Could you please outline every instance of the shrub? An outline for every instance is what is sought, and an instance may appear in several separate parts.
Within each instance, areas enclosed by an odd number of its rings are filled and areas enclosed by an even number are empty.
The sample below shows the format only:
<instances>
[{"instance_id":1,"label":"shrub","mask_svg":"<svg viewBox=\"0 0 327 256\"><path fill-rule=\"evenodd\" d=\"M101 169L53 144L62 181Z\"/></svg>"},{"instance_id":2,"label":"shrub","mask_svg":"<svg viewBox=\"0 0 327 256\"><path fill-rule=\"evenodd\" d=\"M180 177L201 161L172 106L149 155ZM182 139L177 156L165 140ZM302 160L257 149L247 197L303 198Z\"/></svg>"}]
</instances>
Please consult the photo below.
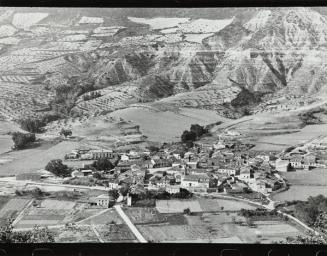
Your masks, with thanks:
<instances>
[{"instance_id":1,"label":"shrub","mask_svg":"<svg viewBox=\"0 0 327 256\"><path fill-rule=\"evenodd\" d=\"M12 133L12 139L14 143L14 148L20 150L18 149L23 149L25 148L32 143L35 142L36 138L34 133L27 133L16 132Z\"/></svg>"}]
</instances>

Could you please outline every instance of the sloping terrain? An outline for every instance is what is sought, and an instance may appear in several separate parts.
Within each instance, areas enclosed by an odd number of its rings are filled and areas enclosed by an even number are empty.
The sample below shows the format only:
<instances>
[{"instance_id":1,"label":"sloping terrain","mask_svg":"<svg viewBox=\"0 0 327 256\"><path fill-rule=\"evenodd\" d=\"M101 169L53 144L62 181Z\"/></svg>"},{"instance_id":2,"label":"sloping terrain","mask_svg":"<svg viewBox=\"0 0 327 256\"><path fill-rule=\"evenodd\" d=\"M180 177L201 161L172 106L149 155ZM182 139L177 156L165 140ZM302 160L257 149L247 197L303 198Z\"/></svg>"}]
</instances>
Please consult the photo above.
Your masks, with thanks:
<instances>
[{"instance_id":1,"label":"sloping terrain","mask_svg":"<svg viewBox=\"0 0 327 256\"><path fill-rule=\"evenodd\" d=\"M41 8L34 10L23 8L16 9L4 8L0 14L0 106L0 115L1 119L17 121L22 118L39 117L49 114L56 114L59 118L63 118L106 115L121 109L132 109L135 103L143 107L153 107L164 111L182 108L209 110L220 116L235 119L256 113L276 113L280 111L293 110L321 102L326 98L327 19L324 15L324 9L295 8L232 9L201 10L197 13L187 9L180 9L171 11L118 9L114 10L95 10L87 9L65 10ZM97 95L92 99L88 95Z\"/></svg>"}]
</instances>

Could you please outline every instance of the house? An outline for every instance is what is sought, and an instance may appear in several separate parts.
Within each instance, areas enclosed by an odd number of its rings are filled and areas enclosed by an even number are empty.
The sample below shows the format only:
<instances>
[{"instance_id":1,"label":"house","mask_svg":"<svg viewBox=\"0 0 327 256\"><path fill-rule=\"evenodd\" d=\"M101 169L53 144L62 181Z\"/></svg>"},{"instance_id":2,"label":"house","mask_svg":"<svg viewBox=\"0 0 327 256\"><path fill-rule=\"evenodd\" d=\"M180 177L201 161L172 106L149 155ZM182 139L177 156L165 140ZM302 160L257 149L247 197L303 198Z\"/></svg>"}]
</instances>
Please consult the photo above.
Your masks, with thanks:
<instances>
[{"instance_id":1,"label":"house","mask_svg":"<svg viewBox=\"0 0 327 256\"><path fill-rule=\"evenodd\" d=\"M186 166L192 169L196 169L198 165L198 162L196 161L188 161L187 163L186 161Z\"/></svg>"},{"instance_id":2,"label":"house","mask_svg":"<svg viewBox=\"0 0 327 256\"><path fill-rule=\"evenodd\" d=\"M179 153L173 153L173 157L174 157L179 160L180 158L181 160L181 154Z\"/></svg>"},{"instance_id":3,"label":"house","mask_svg":"<svg viewBox=\"0 0 327 256\"><path fill-rule=\"evenodd\" d=\"M81 170L81 172L82 172L84 177L91 176L93 174L93 170Z\"/></svg>"},{"instance_id":4,"label":"house","mask_svg":"<svg viewBox=\"0 0 327 256\"><path fill-rule=\"evenodd\" d=\"M107 208L111 206L114 202L114 200L110 195L106 194L103 194L96 197L96 202L98 206L106 207Z\"/></svg>"},{"instance_id":5,"label":"house","mask_svg":"<svg viewBox=\"0 0 327 256\"><path fill-rule=\"evenodd\" d=\"M257 155L256 158L260 159L265 162L269 162L270 160L270 156L268 155Z\"/></svg>"},{"instance_id":6,"label":"house","mask_svg":"<svg viewBox=\"0 0 327 256\"><path fill-rule=\"evenodd\" d=\"M204 187L209 188L209 186L210 178L206 175L186 175L182 177L181 183L181 187L187 188L190 187Z\"/></svg>"},{"instance_id":7,"label":"house","mask_svg":"<svg viewBox=\"0 0 327 256\"><path fill-rule=\"evenodd\" d=\"M127 162L122 162L120 161L115 168L115 170L119 173L121 173L131 170L131 163Z\"/></svg>"},{"instance_id":8,"label":"house","mask_svg":"<svg viewBox=\"0 0 327 256\"><path fill-rule=\"evenodd\" d=\"M175 194L180 192L180 186L178 185L169 185L165 187L165 191L171 194Z\"/></svg>"},{"instance_id":9,"label":"house","mask_svg":"<svg viewBox=\"0 0 327 256\"><path fill-rule=\"evenodd\" d=\"M80 155L80 159L83 160L89 160L93 159L93 157L91 153L89 151L88 153L84 153Z\"/></svg>"},{"instance_id":10,"label":"house","mask_svg":"<svg viewBox=\"0 0 327 256\"><path fill-rule=\"evenodd\" d=\"M189 162L195 154L195 153L189 151L184 154L184 159L188 160Z\"/></svg>"},{"instance_id":11,"label":"house","mask_svg":"<svg viewBox=\"0 0 327 256\"><path fill-rule=\"evenodd\" d=\"M129 159L139 159L140 158L140 154L138 152L134 151L130 151L128 154Z\"/></svg>"},{"instance_id":12,"label":"house","mask_svg":"<svg viewBox=\"0 0 327 256\"><path fill-rule=\"evenodd\" d=\"M246 166L242 166L244 167L241 167L240 172L237 176L238 179L241 180L245 181L246 182L251 182L254 178L252 172L251 174L251 170L250 167Z\"/></svg>"},{"instance_id":13,"label":"house","mask_svg":"<svg viewBox=\"0 0 327 256\"><path fill-rule=\"evenodd\" d=\"M120 160L123 161L129 161L130 158L128 158L130 157L125 154L123 154L122 156L121 154Z\"/></svg>"},{"instance_id":14,"label":"house","mask_svg":"<svg viewBox=\"0 0 327 256\"><path fill-rule=\"evenodd\" d=\"M222 141L218 141L217 143L213 145L213 148L216 150L224 149L226 147L224 143Z\"/></svg>"},{"instance_id":15,"label":"house","mask_svg":"<svg viewBox=\"0 0 327 256\"><path fill-rule=\"evenodd\" d=\"M115 190L120 188L120 186L118 180L114 179L109 179L108 184L109 189L111 190Z\"/></svg>"},{"instance_id":16,"label":"house","mask_svg":"<svg viewBox=\"0 0 327 256\"><path fill-rule=\"evenodd\" d=\"M98 159L105 158L109 159L107 158L112 158L114 157L113 150L110 149L106 150L103 149L99 150L91 150L90 153L92 155L92 159Z\"/></svg>"},{"instance_id":17,"label":"house","mask_svg":"<svg viewBox=\"0 0 327 256\"><path fill-rule=\"evenodd\" d=\"M294 168L294 169L298 169L303 168L302 164L303 164L302 156L300 155L293 155L295 156L291 156L290 159L290 166Z\"/></svg>"},{"instance_id":18,"label":"house","mask_svg":"<svg viewBox=\"0 0 327 256\"><path fill-rule=\"evenodd\" d=\"M171 161L170 161L166 159L152 159L153 167L154 168L158 168L171 167L172 165Z\"/></svg>"},{"instance_id":19,"label":"house","mask_svg":"<svg viewBox=\"0 0 327 256\"><path fill-rule=\"evenodd\" d=\"M275 167L278 172L288 172L289 170L290 162L289 160L281 159L277 159L275 162Z\"/></svg>"},{"instance_id":20,"label":"house","mask_svg":"<svg viewBox=\"0 0 327 256\"><path fill-rule=\"evenodd\" d=\"M234 175L234 176L236 175L236 171L237 167L231 164L227 164L229 165L220 165L217 170L217 172L221 174L225 174L229 176Z\"/></svg>"},{"instance_id":21,"label":"house","mask_svg":"<svg viewBox=\"0 0 327 256\"><path fill-rule=\"evenodd\" d=\"M72 152L65 155L65 159L78 159L79 157L79 156L78 152L74 151L72 151Z\"/></svg>"}]
</instances>

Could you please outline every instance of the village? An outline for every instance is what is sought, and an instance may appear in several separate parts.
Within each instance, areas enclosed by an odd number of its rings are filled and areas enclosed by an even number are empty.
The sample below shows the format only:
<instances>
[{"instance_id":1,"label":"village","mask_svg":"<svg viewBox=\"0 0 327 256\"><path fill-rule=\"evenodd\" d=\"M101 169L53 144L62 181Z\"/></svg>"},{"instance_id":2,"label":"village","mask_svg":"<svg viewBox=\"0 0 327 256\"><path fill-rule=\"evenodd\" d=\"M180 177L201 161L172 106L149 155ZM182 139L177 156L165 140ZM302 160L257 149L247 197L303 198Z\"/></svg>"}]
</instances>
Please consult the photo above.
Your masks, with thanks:
<instances>
[{"instance_id":1,"label":"village","mask_svg":"<svg viewBox=\"0 0 327 256\"><path fill-rule=\"evenodd\" d=\"M254 146L244 142L237 132L227 131L219 136L216 142L212 144L212 138L204 136L201 140L193 142L192 147L187 147L183 142L165 143L160 146L149 146L145 149L138 148L133 146L132 149L110 149L81 147L74 150L70 153L63 156L63 166L70 168L71 172L68 177L60 178L46 170L37 174L33 173L16 175L16 180L31 180L49 183L53 182L76 186L80 185L101 187L106 192L95 198L90 198L90 204L96 204L103 207L108 207L114 205L116 201L120 203L124 202L131 207L132 203L131 195L137 195L144 194L148 191L155 193L167 193L171 195L180 193L181 189L200 195L213 194L224 194L247 199L264 204L271 202L268 195L288 189L288 184L282 176L284 172L299 171L314 171L314 168L326 168L326 158L324 154L325 144L324 139L319 138L308 143L279 152L258 152L250 149ZM108 191L117 191L119 196L114 198Z\"/></svg>"}]
</instances>

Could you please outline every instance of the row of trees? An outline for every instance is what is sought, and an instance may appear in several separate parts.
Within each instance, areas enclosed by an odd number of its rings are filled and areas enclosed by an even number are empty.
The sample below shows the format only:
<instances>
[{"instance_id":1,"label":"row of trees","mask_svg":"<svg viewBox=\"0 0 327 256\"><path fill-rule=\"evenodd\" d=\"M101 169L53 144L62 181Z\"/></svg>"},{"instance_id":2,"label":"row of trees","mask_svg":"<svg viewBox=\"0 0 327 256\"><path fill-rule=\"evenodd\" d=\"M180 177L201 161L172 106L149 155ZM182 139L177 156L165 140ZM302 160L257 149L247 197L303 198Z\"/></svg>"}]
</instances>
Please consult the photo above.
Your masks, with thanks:
<instances>
[{"instance_id":1,"label":"row of trees","mask_svg":"<svg viewBox=\"0 0 327 256\"><path fill-rule=\"evenodd\" d=\"M187 190L182 188L181 187L180 192L173 194L171 194L165 191L160 192L152 191L148 191L148 190L143 193L137 194L130 194L133 200L134 201L138 201L140 200L149 199L164 200L173 198L180 199L188 199L193 197L193 194Z\"/></svg>"}]
</instances>

